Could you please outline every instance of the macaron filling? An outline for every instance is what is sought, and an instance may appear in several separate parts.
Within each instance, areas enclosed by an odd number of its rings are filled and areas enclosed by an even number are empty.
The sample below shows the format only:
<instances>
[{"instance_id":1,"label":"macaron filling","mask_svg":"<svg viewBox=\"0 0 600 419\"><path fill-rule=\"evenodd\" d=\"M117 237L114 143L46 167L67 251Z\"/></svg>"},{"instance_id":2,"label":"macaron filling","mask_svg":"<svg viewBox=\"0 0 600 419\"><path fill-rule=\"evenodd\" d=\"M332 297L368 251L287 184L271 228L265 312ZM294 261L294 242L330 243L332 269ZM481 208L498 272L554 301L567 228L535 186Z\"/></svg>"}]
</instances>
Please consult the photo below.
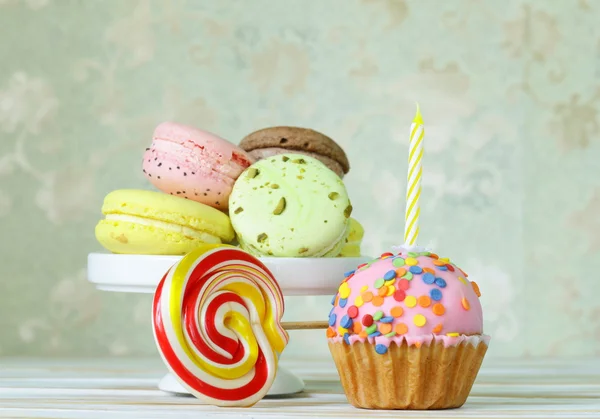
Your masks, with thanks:
<instances>
[{"instance_id":1,"label":"macaron filling","mask_svg":"<svg viewBox=\"0 0 600 419\"><path fill-rule=\"evenodd\" d=\"M222 243L221 239L209 233L184 226L159 220L124 214L106 214L104 221L110 222L111 221L123 222L153 227L167 231L181 234L187 237L199 240L205 243L214 244L218 244Z\"/></svg>"},{"instance_id":2,"label":"macaron filling","mask_svg":"<svg viewBox=\"0 0 600 419\"><path fill-rule=\"evenodd\" d=\"M318 250L314 253L306 253L303 257L334 257L339 255L343 246L348 233L350 229L347 228L338 239L329 246L325 248ZM273 256L270 254L262 251L254 245L246 243L242 238L238 237L238 240L241 248L247 251L255 256Z\"/></svg>"},{"instance_id":3,"label":"macaron filling","mask_svg":"<svg viewBox=\"0 0 600 419\"><path fill-rule=\"evenodd\" d=\"M362 240L364 236L364 230L362 226L358 221L351 217L349 220L349 233L341 250L339 256L344 257L359 257L361 253L361 246Z\"/></svg>"},{"instance_id":4,"label":"macaron filling","mask_svg":"<svg viewBox=\"0 0 600 419\"><path fill-rule=\"evenodd\" d=\"M347 238L350 231L348 225L346 228L338 238L338 239L329 246L319 251L312 255L314 257L334 257L340 254L341 250L345 243L345 239Z\"/></svg>"}]
</instances>

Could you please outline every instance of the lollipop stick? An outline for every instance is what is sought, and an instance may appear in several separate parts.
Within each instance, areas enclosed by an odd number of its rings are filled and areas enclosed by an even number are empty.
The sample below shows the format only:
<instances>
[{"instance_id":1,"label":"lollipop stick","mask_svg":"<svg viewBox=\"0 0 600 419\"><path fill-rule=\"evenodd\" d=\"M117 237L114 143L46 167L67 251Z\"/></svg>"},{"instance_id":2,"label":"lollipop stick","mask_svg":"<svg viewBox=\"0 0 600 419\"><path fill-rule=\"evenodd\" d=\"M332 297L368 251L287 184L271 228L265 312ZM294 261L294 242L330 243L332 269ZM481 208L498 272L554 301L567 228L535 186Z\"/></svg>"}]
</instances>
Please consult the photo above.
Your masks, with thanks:
<instances>
[{"instance_id":1,"label":"lollipop stick","mask_svg":"<svg viewBox=\"0 0 600 419\"><path fill-rule=\"evenodd\" d=\"M327 321L310 321L306 322L281 322L282 327L286 330L298 330L321 329L327 329L329 326Z\"/></svg>"}]
</instances>

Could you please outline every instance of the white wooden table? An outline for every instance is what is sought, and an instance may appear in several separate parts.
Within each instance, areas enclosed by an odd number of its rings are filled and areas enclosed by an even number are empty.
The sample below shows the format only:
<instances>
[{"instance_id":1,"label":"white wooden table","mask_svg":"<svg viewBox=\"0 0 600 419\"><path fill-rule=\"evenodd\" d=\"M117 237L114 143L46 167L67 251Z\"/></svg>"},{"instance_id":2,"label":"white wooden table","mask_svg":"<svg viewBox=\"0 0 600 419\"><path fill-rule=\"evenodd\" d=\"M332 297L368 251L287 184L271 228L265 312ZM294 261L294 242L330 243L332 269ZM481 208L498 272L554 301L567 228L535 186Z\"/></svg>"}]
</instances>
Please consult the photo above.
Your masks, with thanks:
<instances>
[{"instance_id":1,"label":"white wooden table","mask_svg":"<svg viewBox=\"0 0 600 419\"><path fill-rule=\"evenodd\" d=\"M347 404L332 363L328 361L283 362L287 367L305 379L307 387L305 392L292 398L265 399L251 409L227 409L200 405L196 399L165 394L156 389L157 382L164 374L165 370L160 360L119 359L103 360L43 360L0 358L0 417L23 418L194 418L303 418L310 417L333 418L455 418L550 418L600 418L600 359L556 359L485 361L469 399L462 409L443 411L373 411L356 409Z\"/></svg>"}]
</instances>

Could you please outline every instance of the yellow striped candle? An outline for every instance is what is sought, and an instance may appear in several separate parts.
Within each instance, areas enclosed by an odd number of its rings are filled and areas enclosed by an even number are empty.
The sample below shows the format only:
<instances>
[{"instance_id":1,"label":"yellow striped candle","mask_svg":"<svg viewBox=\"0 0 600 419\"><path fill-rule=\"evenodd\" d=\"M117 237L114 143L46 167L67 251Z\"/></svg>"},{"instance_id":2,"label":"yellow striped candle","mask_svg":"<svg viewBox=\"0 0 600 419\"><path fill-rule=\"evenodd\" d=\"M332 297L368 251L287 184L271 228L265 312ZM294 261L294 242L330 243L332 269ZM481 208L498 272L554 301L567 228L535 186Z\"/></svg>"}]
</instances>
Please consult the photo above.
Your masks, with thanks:
<instances>
[{"instance_id":1,"label":"yellow striped candle","mask_svg":"<svg viewBox=\"0 0 600 419\"><path fill-rule=\"evenodd\" d=\"M405 223L405 245L412 246L416 243L419 232L419 219L420 211L419 200L421 192L423 146L424 129L422 117L420 111L418 103L417 106L417 111L410 130L410 142L408 166Z\"/></svg>"}]
</instances>

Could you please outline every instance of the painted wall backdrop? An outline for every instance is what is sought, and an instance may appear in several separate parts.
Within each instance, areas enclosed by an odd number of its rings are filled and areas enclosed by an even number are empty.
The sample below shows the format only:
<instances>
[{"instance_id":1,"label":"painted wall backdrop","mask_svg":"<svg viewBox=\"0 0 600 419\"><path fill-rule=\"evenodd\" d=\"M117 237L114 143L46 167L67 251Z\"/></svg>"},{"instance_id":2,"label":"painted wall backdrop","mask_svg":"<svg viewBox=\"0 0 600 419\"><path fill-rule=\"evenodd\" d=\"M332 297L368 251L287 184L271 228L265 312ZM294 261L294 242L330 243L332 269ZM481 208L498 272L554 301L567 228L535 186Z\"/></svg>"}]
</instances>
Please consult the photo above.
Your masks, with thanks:
<instances>
[{"instance_id":1,"label":"painted wall backdrop","mask_svg":"<svg viewBox=\"0 0 600 419\"><path fill-rule=\"evenodd\" d=\"M600 355L600 291L596 274L600 269L600 2L579 0L530 1L420 0L150 1L0 0L0 355L75 356L117 356L156 355L150 324L150 296L98 292L86 279L86 254L100 250L93 233L104 195L117 188L151 188L141 174L141 155L158 123L171 120L204 128L235 142L253 130L277 124L312 127L334 137L348 152L352 167L346 182L354 202L355 215L366 227L365 254L377 254L402 240L408 129L419 100L426 124L421 242L454 259L482 288L486 332L493 336L490 356ZM330 297L289 298L286 320L326 318ZM329 356L323 332L294 332L286 354Z\"/></svg>"}]
</instances>

